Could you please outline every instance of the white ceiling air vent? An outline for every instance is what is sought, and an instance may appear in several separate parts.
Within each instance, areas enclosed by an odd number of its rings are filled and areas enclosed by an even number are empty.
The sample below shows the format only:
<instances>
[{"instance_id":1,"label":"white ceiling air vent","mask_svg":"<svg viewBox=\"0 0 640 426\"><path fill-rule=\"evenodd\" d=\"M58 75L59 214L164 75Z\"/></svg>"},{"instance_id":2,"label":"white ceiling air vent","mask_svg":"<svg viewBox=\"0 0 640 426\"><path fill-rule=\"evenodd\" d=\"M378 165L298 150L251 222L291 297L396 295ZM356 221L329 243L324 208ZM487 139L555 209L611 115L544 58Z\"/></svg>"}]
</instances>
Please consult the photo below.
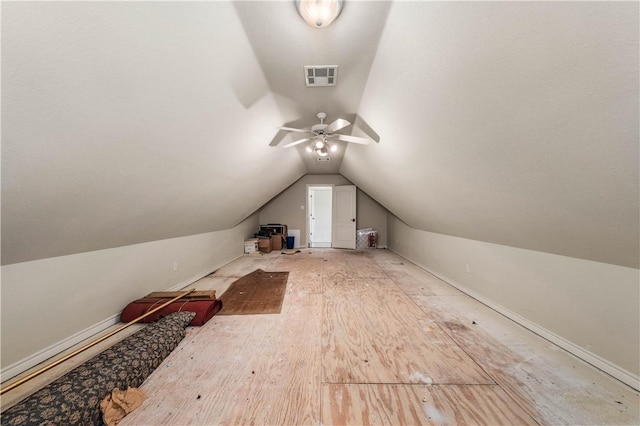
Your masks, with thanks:
<instances>
[{"instance_id":1,"label":"white ceiling air vent","mask_svg":"<svg viewBox=\"0 0 640 426\"><path fill-rule=\"evenodd\" d=\"M314 66L304 66L305 82L307 87L318 87L335 86L337 82L338 65L316 65Z\"/></svg>"},{"instance_id":2,"label":"white ceiling air vent","mask_svg":"<svg viewBox=\"0 0 640 426\"><path fill-rule=\"evenodd\" d=\"M325 157L318 157L317 160L319 162L328 162L332 159L331 158L327 156Z\"/></svg>"}]
</instances>

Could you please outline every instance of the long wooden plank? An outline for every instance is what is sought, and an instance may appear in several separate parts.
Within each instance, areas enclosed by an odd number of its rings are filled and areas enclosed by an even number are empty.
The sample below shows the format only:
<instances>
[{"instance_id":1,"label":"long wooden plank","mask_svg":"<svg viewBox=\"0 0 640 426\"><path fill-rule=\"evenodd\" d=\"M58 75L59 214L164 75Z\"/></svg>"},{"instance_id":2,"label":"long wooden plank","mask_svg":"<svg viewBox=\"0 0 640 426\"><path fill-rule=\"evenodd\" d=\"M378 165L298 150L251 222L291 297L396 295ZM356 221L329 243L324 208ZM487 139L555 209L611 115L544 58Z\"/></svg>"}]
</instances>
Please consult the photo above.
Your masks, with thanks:
<instances>
[{"instance_id":1,"label":"long wooden plank","mask_svg":"<svg viewBox=\"0 0 640 426\"><path fill-rule=\"evenodd\" d=\"M183 295L182 298L189 299L216 299L216 290L197 290L187 295ZM157 292L152 292L145 297L150 298L174 298L180 296L180 294L185 292L175 291L159 291Z\"/></svg>"},{"instance_id":2,"label":"long wooden plank","mask_svg":"<svg viewBox=\"0 0 640 426\"><path fill-rule=\"evenodd\" d=\"M322 425L365 425L382 424L397 425L420 424L456 425L536 425L535 421L517 405L497 385L457 385L435 386L413 385L359 384L325 384L323 388L323 402Z\"/></svg>"},{"instance_id":3,"label":"long wooden plank","mask_svg":"<svg viewBox=\"0 0 640 426\"><path fill-rule=\"evenodd\" d=\"M330 280L325 282L322 362L324 383L389 383L488 384L493 382L455 343L449 336L399 289L389 280L343 280L340 284Z\"/></svg>"}]
</instances>

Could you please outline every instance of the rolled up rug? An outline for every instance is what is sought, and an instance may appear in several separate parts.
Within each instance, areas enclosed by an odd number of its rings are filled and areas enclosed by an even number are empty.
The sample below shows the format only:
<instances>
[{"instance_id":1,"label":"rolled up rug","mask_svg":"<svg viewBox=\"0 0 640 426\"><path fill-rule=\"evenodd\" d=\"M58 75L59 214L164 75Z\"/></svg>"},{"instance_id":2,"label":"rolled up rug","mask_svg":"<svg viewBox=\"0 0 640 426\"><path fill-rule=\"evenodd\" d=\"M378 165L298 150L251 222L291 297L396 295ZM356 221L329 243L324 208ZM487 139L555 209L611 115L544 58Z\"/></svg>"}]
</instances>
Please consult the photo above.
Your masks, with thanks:
<instances>
[{"instance_id":1,"label":"rolled up rug","mask_svg":"<svg viewBox=\"0 0 640 426\"><path fill-rule=\"evenodd\" d=\"M160 310L142 320L141 322L153 322L160 318L175 312L181 312L185 311L194 312L196 315L190 323L189 326L201 326L211 319L222 307L222 302L218 299L181 299L172 303ZM147 297L133 301L124 308L119 319L123 322L128 322L142 315L167 301L167 299L161 298L156 298Z\"/></svg>"}]
</instances>

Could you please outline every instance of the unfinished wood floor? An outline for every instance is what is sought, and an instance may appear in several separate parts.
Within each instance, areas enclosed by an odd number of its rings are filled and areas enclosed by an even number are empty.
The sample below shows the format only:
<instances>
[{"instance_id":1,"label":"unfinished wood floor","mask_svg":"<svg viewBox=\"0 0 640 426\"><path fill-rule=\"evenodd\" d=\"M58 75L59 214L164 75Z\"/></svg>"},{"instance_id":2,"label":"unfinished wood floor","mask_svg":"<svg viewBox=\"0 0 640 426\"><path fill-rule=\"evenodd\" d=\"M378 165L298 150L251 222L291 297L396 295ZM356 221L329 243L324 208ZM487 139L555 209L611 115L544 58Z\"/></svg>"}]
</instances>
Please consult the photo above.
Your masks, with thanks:
<instances>
[{"instance_id":1,"label":"unfinished wood floor","mask_svg":"<svg viewBox=\"0 0 640 426\"><path fill-rule=\"evenodd\" d=\"M188 328L187 337L141 387L148 396L142 407L121 421L121 425L225 425L432 424L634 424L640 423L638 393L522 328L387 250L349 251L316 248L294 255L245 256L198 282L197 289L216 289L220 295L234 280L258 268L270 271L290 271L289 280L281 315L216 316L202 328Z\"/></svg>"}]
</instances>

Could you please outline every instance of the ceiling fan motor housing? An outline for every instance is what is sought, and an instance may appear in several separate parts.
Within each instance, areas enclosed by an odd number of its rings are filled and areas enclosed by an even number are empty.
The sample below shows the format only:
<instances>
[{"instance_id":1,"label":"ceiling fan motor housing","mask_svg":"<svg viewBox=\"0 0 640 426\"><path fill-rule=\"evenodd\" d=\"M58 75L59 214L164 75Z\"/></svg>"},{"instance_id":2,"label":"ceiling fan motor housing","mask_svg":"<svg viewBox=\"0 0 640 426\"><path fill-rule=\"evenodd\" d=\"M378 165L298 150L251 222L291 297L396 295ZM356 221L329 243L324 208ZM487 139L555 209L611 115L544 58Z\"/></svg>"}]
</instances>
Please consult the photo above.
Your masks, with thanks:
<instances>
[{"instance_id":1,"label":"ceiling fan motor housing","mask_svg":"<svg viewBox=\"0 0 640 426\"><path fill-rule=\"evenodd\" d=\"M323 134L324 134L324 129L329 125L325 124L315 124L317 125L313 125L311 129L314 133Z\"/></svg>"},{"instance_id":2,"label":"ceiling fan motor housing","mask_svg":"<svg viewBox=\"0 0 640 426\"><path fill-rule=\"evenodd\" d=\"M319 112L316 117L320 120L320 124L313 125L311 129L312 131L320 134L324 134L324 129L329 125L325 124L324 123L325 118L326 120L327 114L323 112Z\"/></svg>"}]
</instances>

